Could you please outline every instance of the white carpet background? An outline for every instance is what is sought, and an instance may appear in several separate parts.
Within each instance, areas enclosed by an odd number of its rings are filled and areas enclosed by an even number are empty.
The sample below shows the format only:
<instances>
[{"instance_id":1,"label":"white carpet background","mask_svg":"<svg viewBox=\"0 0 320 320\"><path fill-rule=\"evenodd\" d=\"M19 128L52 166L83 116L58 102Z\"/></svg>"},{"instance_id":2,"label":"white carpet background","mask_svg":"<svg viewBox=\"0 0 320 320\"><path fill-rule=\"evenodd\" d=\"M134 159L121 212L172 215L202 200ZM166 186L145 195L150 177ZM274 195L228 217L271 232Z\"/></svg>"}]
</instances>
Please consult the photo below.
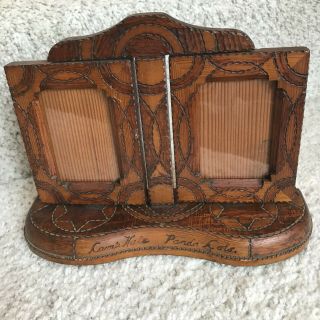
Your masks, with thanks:
<instances>
[{"instance_id":1,"label":"white carpet background","mask_svg":"<svg viewBox=\"0 0 320 320\"><path fill-rule=\"evenodd\" d=\"M320 170L320 111L319 107L320 59L320 3L316 0L270 0L266 1L248 0L198 1L194 0L172 1L166 0L154 1L102 1L20 0L14 1L0 0L0 319L195 319L320 319L320 253L319 249L320 201L319 193ZM258 47L305 45L311 49L311 63L298 175L298 184L307 199L314 223L314 230L308 249L300 255L281 263L269 266L250 268L234 268L196 259L165 256L134 258L104 265L81 267L64 266L48 262L33 255L28 249L23 237L23 228L25 216L36 194L2 68L6 63L16 60L31 60L46 59L47 52L54 43L66 37L93 33L111 26L129 14L146 11L164 11L183 21L204 26L239 28L247 33Z\"/></svg>"}]
</instances>

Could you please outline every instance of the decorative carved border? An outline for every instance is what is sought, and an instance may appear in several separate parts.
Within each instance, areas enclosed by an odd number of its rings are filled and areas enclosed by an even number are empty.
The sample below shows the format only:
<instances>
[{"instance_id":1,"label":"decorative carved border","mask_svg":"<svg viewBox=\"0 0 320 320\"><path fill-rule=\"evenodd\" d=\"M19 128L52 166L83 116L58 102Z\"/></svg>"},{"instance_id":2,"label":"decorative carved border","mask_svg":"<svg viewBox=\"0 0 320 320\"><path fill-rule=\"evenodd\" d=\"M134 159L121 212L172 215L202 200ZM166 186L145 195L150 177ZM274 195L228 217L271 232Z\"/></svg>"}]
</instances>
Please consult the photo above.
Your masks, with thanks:
<instances>
[{"instance_id":1,"label":"decorative carved border","mask_svg":"<svg viewBox=\"0 0 320 320\"><path fill-rule=\"evenodd\" d=\"M164 13L146 13L129 16L119 23L109 29L89 36L70 38L60 41L51 48L47 60L53 62L94 60L120 58L160 56L167 54L184 54L226 52L245 51L254 50L254 45L250 38L242 31L234 29L227 29L205 28L184 23Z\"/></svg>"},{"instance_id":2,"label":"decorative carved border","mask_svg":"<svg viewBox=\"0 0 320 320\"><path fill-rule=\"evenodd\" d=\"M153 254L162 253L198 257L213 260L222 259L224 263L238 264L242 261L252 265L268 263L283 259L290 253L294 254L304 247L311 233L312 227L310 215L306 206L300 207L293 203L276 204L278 208L271 224L262 222L269 213L263 214L263 208L255 217L246 212L253 204L241 204L235 205L219 204L221 212L226 211L226 215L217 214L218 209L206 205L191 215L183 217L178 221L157 224L145 221L144 217L138 217L129 215L119 206L115 212L114 207L96 206L72 206L46 205L36 200L28 215L25 231L26 237L31 248L36 253L63 263L80 264L86 261L90 264L116 260L124 257L145 254ZM255 220L259 219L265 226L250 229L233 227L236 220L247 226L247 219ZM48 251L46 242L56 243L55 249ZM72 221L76 221L78 225L78 231L74 231ZM63 207L67 210L73 210L73 214L65 215ZM63 218L57 225L56 221L58 216ZM100 223L102 216L106 218L104 223ZM123 226L117 228L121 220ZM189 227L196 224L199 227ZM62 213L57 212L57 207Z\"/></svg>"}]
</instances>

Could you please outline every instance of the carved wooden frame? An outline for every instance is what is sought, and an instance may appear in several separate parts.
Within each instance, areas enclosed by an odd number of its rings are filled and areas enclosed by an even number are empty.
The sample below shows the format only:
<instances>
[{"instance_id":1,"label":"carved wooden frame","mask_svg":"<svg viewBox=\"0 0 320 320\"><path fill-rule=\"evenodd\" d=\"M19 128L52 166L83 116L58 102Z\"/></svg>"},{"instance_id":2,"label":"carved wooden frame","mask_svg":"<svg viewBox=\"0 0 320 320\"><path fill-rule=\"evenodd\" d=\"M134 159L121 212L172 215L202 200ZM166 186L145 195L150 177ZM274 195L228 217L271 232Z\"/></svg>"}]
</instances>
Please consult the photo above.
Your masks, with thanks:
<instances>
[{"instance_id":1,"label":"carved wooden frame","mask_svg":"<svg viewBox=\"0 0 320 320\"><path fill-rule=\"evenodd\" d=\"M182 120L188 121L189 135L184 143L188 144L188 155L183 155L177 151L175 155L178 186L178 199L184 201L233 202L239 201L244 202L256 202L287 201L295 197L295 181L300 143L300 138L302 126L302 119L307 83L307 75L309 56L309 51L305 48L278 49L256 50L243 53L227 53L211 55L200 55L177 57L171 57L171 65L186 60L189 67L187 72L176 79L171 79L171 88L173 103L178 111L174 113L175 150L181 150L179 132L179 126ZM190 107L192 100L200 85L206 82L234 80L258 79L260 78L276 81L277 85L275 106L276 116L274 120L274 137L272 147L271 175L269 179L205 179L198 175L192 168L193 157L198 154L195 148L192 125L190 121ZM190 190L194 188L200 191L192 193L199 196L199 199L179 191L179 186L181 182L188 183ZM185 96L186 103L181 103L175 93Z\"/></svg>"},{"instance_id":2,"label":"carved wooden frame","mask_svg":"<svg viewBox=\"0 0 320 320\"><path fill-rule=\"evenodd\" d=\"M240 30L203 28L186 24L161 13L130 16L108 30L89 36L66 39L52 46L47 61L10 63L5 69L14 105L39 195L29 212L25 229L26 239L31 249L39 255L57 262L75 264L88 264L105 262L132 256L148 254L171 254L198 257L235 265L255 265L275 262L292 256L304 248L311 233L312 225L308 209L300 192L295 186L309 58L309 50L303 47L256 50L250 38ZM192 167L193 157L197 154L190 114L191 102L200 85L213 80L266 79L277 82L274 127L271 155L271 175L265 179L203 179ZM40 91L66 88L92 88L103 90L113 108L119 163L121 174L119 181L78 182L60 180L56 172L42 110L38 98ZM177 79L167 72L181 63L187 66ZM182 120L187 122L189 133L186 137L179 137L179 126ZM187 155L180 155L180 140L189 145ZM174 155L170 154L170 133L173 137ZM172 123L168 121L170 117L168 96L172 104ZM185 102L178 101L177 95L184 96Z\"/></svg>"},{"instance_id":3,"label":"carved wooden frame","mask_svg":"<svg viewBox=\"0 0 320 320\"><path fill-rule=\"evenodd\" d=\"M96 203L113 204L118 202L118 198L126 197L126 189L134 184L136 189L143 189L142 166L139 141L134 138L138 131L134 106L134 95L131 81L127 83L122 79L118 79L116 74L112 73L121 68L125 68L130 76L131 65L129 60L120 60L114 61L110 60L104 62L66 63L37 63L21 66L12 64L7 69L8 82L11 89L15 110L20 126L38 192L42 201L49 203L55 203L59 202L83 204L88 203ZM114 111L114 119L117 130L118 147L121 161L121 181L76 182L72 181L61 181L57 174L51 150L43 112L39 104L38 94L43 90L58 89L69 89L79 89L95 88L104 91L111 101ZM136 193L131 201L139 203L144 203L144 192ZM125 122L128 133L123 133Z\"/></svg>"}]
</instances>

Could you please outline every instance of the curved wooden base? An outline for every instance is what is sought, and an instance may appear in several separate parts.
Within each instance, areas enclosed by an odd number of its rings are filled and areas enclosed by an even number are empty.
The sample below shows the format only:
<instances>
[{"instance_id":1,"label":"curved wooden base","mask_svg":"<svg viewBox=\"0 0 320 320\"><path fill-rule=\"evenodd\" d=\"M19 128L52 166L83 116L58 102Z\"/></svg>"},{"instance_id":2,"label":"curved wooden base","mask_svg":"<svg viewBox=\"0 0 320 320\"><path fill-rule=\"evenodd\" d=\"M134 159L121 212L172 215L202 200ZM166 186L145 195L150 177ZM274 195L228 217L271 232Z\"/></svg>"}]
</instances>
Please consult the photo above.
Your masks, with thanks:
<instances>
[{"instance_id":1,"label":"curved wooden base","mask_svg":"<svg viewBox=\"0 0 320 320\"><path fill-rule=\"evenodd\" d=\"M245 265L259 265L273 263L290 257L298 253L305 247L312 230L312 221L307 207L301 197L299 204L291 202L283 203L253 204L188 203L171 206L152 207L138 206L123 206L115 207L99 205L52 205L44 204L37 198L30 210L26 221L25 236L31 250L43 258L60 263L80 265L104 263L130 257L143 255L166 254L196 257L238 266Z\"/></svg>"}]
</instances>

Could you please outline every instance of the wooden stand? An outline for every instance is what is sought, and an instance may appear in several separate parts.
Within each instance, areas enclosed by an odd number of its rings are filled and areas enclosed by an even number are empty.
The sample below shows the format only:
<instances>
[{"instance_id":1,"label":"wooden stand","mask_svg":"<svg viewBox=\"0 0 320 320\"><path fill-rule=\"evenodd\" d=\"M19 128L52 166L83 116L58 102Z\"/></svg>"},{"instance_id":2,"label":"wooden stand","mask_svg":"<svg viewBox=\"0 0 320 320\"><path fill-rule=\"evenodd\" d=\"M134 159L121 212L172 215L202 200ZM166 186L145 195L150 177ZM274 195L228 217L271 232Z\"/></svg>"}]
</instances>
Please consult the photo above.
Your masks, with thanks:
<instances>
[{"instance_id":1,"label":"wooden stand","mask_svg":"<svg viewBox=\"0 0 320 320\"><path fill-rule=\"evenodd\" d=\"M202 28L183 23L164 14L144 14L130 16L112 28L90 36L65 39L51 48L47 61L15 62L4 67L39 196L35 201L26 219L25 236L32 251L48 260L69 264L96 264L134 256L152 254L170 254L202 258L232 265L261 265L283 260L299 252L305 247L312 230L311 218L301 193L295 186L310 51L305 47L255 50L251 39L239 30Z\"/></svg>"},{"instance_id":2,"label":"wooden stand","mask_svg":"<svg viewBox=\"0 0 320 320\"><path fill-rule=\"evenodd\" d=\"M312 223L308 209L304 203L281 203L269 205L247 204L223 204L215 203L207 204L199 203L157 207L135 206L123 206L119 207L88 205L46 205L37 199L30 210L26 221L25 234L29 246L33 252L49 260L61 263L72 264L97 264L135 256L162 254L168 254L201 258L237 266L270 264L288 258L300 252L306 245L312 229Z\"/></svg>"}]
</instances>

